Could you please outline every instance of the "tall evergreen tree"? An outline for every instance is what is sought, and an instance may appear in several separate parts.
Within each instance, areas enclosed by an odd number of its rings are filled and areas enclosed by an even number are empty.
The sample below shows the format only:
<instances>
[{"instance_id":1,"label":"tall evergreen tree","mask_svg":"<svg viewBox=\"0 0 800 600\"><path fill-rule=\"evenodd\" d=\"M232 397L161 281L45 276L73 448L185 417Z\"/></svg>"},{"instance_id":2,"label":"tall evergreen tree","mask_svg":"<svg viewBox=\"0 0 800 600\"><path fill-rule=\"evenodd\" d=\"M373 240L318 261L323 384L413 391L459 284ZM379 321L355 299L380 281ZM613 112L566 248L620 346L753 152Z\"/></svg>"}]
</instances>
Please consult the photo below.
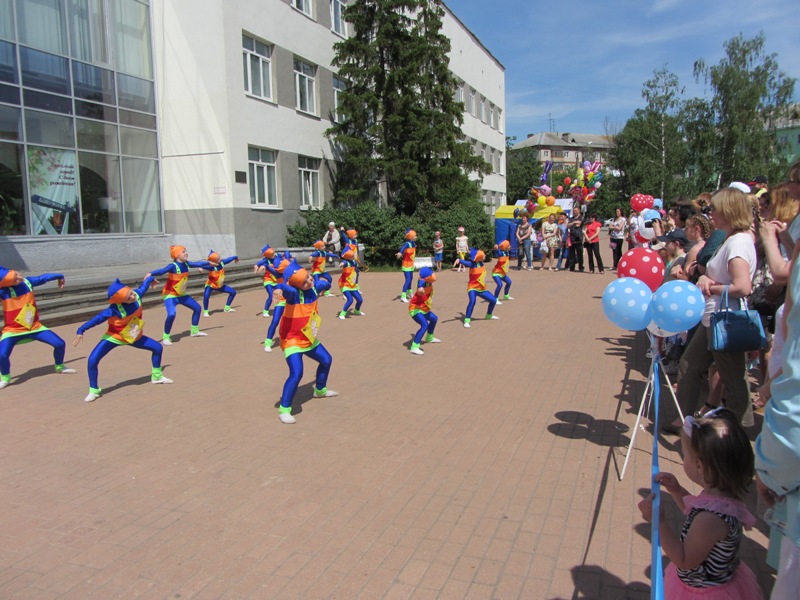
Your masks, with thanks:
<instances>
[{"instance_id":1,"label":"tall evergreen tree","mask_svg":"<svg viewBox=\"0 0 800 600\"><path fill-rule=\"evenodd\" d=\"M454 100L455 80L448 69L450 42L441 32L443 10L440 0L355 0L345 9L345 18L351 25L351 37L335 45L334 65L348 84L347 90L341 93L339 111L342 117L327 132L335 148L338 168L335 185L337 201L349 205L370 199L386 202L402 214L413 214L421 202L444 206L456 201L466 188L478 195L477 186L469 182L468 173L486 174L491 168L482 158L474 155L468 143L460 141L464 106Z\"/></svg>"}]
</instances>

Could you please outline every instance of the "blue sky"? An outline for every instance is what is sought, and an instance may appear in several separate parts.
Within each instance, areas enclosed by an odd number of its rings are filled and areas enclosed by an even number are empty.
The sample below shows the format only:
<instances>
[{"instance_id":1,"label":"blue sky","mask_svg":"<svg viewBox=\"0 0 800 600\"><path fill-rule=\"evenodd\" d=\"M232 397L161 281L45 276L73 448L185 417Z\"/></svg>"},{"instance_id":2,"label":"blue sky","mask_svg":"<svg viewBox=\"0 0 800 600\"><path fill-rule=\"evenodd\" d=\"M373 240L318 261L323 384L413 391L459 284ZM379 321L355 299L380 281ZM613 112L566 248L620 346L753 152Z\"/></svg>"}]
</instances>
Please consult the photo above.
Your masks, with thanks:
<instances>
[{"instance_id":1,"label":"blue sky","mask_svg":"<svg viewBox=\"0 0 800 600\"><path fill-rule=\"evenodd\" d=\"M750 38L762 31L766 36L766 53L776 53L779 66L785 74L800 80L800 2L792 0L611 0L604 2L584 3L532 0L444 0L448 6L505 67L506 99L506 134L521 141L530 133L551 130L549 118L554 119L554 131L604 134L606 118L613 128L620 129L636 108L644 106L641 91L643 83L652 77L655 70L665 66L678 76L687 97L708 96L705 84L694 82L693 65L698 58L713 66L724 56L723 43L740 33ZM795 87L795 99L800 98L800 82Z\"/></svg>"}]
</instances>

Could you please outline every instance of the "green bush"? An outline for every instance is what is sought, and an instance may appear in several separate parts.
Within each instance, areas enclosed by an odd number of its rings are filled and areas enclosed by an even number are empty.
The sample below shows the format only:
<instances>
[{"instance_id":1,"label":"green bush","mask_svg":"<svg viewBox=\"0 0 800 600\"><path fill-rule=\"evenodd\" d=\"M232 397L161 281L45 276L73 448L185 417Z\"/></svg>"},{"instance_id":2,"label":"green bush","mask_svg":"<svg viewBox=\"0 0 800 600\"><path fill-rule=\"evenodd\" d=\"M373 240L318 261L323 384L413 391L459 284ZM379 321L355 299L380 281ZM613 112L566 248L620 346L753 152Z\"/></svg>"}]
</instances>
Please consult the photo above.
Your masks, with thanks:
<instances>
[{"instance_id":1,"label":"green bush","mask_svg":"<svg viewBox=\"0 0 800 600\"><path fill-rule=\"evenodd\" d=\"M363 203L352 209L324 208L320 210L303 213L303 219L288 227L287 240L289 247L309 247L326 231L328 222L334 221L338 227L355 228L358 232L358 239L365 247L365 263L378 265L398 265L395 254L403 243L406 230L410 228L416 230L418 237L418 256L432 256L432 244L435 231L441 231L445 247L444 263L455 260L455 240L459 226L464 226L471 246L482 249L489 255L494 242L494 235L490 218L486 215L480 202L470 200L459 202L447 209L437 208L424 203L413 216L398 216L392 208L380 209L371 203Z\"/></svg>"}]
</instances>

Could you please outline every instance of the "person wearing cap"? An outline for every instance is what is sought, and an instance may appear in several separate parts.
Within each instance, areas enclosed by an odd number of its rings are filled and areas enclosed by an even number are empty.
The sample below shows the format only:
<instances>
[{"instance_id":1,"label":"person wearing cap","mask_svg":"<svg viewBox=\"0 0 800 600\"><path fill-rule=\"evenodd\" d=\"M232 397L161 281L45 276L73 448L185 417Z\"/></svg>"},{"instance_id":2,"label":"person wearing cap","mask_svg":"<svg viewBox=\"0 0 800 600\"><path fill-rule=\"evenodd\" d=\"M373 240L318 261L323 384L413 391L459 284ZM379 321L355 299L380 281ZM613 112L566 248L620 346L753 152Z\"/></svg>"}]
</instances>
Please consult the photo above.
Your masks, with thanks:
<instances>
[{"instance_id":1,"label":"person wearing cap","mask_svg":"<svg viewBox=\"0 0 800 600\"><path fill-rule=\"evenodd\" d=\"M341 248L340 241L340 234L336 227L336 223L332 221L328 223L328 228L321 239L325 245L324 247L326 251L334 255L337 259Z\"/></svg>"},{"instance_id":2,"label":"person wearing cap","mask_svg":"<svg viewBox=\"0 0 800 600\"><path fill-rule=\"evenodd\" d=\"M218 293L228 293L228 298L224 307L224 312L236 312L231 306L231 304L236 295L236 290L224 284L225 275L224 266L230 262L239 263L239 258L235 255L221 260L219 253L211 250L207 258L211 268L204 268L200 269L208 272L208 276L205 285L203 300L203 317L210 317L208 310L209 301L212 291Z\"/></svg>"},{"instance_id":3,"label":"person wearing cap","mask_svg":"<svg viewBox=\"0 0 800 600\"><path fill-rule=\"evenodd\" d=\"M359 267L355 259L354 253L351 247L345 250L342 255L342 263L340 277L338 281L339 287L345 298L345 302L342 309L337 317L342 320L346 319L348 311L353 302L355 301L354 316L363 316L366 314L360 310L363 300L358 282L358 277Z\"/></svg>"},{"instance_id":4,"label":"person wearing cap","mask_svg":"<svg viewBox=\"0 0 800 600\"><path fill-rule=\"evenodd\" d=\"M471 319L477 298L479 297L487 301L489 305L485 319L488 320L496 320L500 318L493 315L493 311L497 303L497 299L486 289L485 280L485 265L484 267L485 254L482 250L471 248L469 255L469 260L463 259L457 259L457 263L467 268L469 272L469 277L467 290L469 299L468 307L467 307L463 324L464 328L471 328Z\"/></svg>"},{"instance_id":5,"label":"person wearing cap","mask_svg":"<svg viewBox=\"0 0 800 600\"><path fill-rule=\"evenodd\" d=\"M277 295L278 299L275 306L265 339L263 343L265 352L271 352L272 350L275 335L285 310L285 301ZM285 281L285 272L288 267L296 262L289 252L285 251L282 255L274 257L270 267L271 272L275 274L275 287Z\"/></svg>"},{"instance_id":6,"label":"person wearing cap","mask_svg":"<svg viewBox=\"0 0 800 600\"><path fill-rule=\"evenodd\" d=\"M437 230L434 234L433 246L434 260L437 272L442 270L444 242L441 238L441 232Z\"/></svg>"},{"instance_id":7,"label":"person wearing cap","mask_svg":"<svg viewBox=\"0 0 800 600\"><path fill-rule=\"evenodd\" d=\"M366 270L366 269L363 263L359 258L358 237L358 233L356 229L353 228L345 230L342 226L341 230L342 232L342 237L345 241L342 246L342 253L348 249L352 251L353 260L359 268L355 273L356 277L355 281L358 283L361 270Z\"/></svg>"},{"instance_id":8,"label":"person wearing cap","mask_svg":"<svg viewBox=\"0 0 800 600\"><path fill-rule=\"evenodd\" d=\"M436 275L431 268L425 267L420 270L417 292L410 297L409 314L420 326L411 344L410 353L417 355L424 355L424 351L419 347L423 340L427 343L438 343L442 341L434 336L434 331L438 321L438 317L432 311L433 284L436 280Z\"/></svg>"},{"instance_id":9,"label":"person wearing cap","mask_svg":"<svg viewBox=\"0 0 800 600\"><path fill-rule=\"evenodd\" d=\"M33 288L57 280L59 289L65 286L64 276L59 273L45 274L25 278L16 271L0 266L0 303L3 309L4 326L0 335L0 389L7 387L11 382L10 368L10 357L15 345L21 342L39 341L54 347L53 355L56 374L74 374L76 370L64 366L64 360L66 344L62 338L40 323Z\"/></svg>"},{"instance_id":10,"label":"person wearing cap","mask_svg":"<svg viewBox=\"0 0 800 600\"><path fill-rule=\"evenodd\" d=\"M409 302L411 294L413 275L415 268L416 245L417 235L413 229L408 229L405 234L405 241L396 254L396 258L401 259L402 263L401 268L404 275L404 282L400 297L401 302Z\"/></svg>"},{"instance_id":11,"label":"person wearing cap","mask_svg":"<svg viewBox=\"0 0 800 600\"><path fill-rule=\"evenodd\" d=\"M315 249L308 258L311 265L311 272L314 279L315 283L322 279L326 280L330 287L332 284L332 277L325 271L326 265L326 259L332 260L339 258L338 254L333 253L325 250L325 243L321 240L316 240L313 245ZM328 289L323 295L330 296L331 294Z\"/></svg>"},{"instance_id":12,"label":"person wearing cap","mask_svg":"<svg viewBox=\"0 0 800 600\"><path fill-rule=\"evenodd\" d=\"M768 192L768 183L766 177L762 175L758 175L754 179L746 184L751 188L751 192L757 197L760 197Z\"/></svg>"},{"instance_id":13,"label":"person wearing cap","mask_svg":"<svg viewBox=\"0 0 800 600\"><path fill-rule=\"evenodd\" d=\"M458 234L455 240L455 246L457 259L465 259L469 250L468 242L468 238L466 235L464 226L460 226L458 229ZM461 272L465 269L460 265L458 265L457 272ZM453 264L456 266L457 262Z\"/></svg>"},{"instance_id":14,"label":"person wearing cap","mask_svg":"<svg viewBox=\"0 0 800 600\"><path fill-rule=\"evenodd\" d=\"M684 265L686 258L686 254L685 249L688 241L686 237L683 229L674 229L665 235L654 238L660 243L664 244L664 255L662 255L665 265L665 276L663 282L664 283L677 279L686 279L684 272Z\"/></svg>"},{"instance_id":15,"label":"person wearing cap","mask_svg":"<svg viewBox=\"0 0 800 600\"><path fill-rule=\"evenodd\" d=\"M278 414L280 421L285 424L293 424L297 421L292 415L292 404L303 374L303 357L307 356L318 363L313 394L314 398L338 397L338 393L327 388L327 382L332 363L332 356L317 338L321 322L317 309L318 298L320 293L328 289L329 283L324 280L314 281L313 276L296 262L291 262L284 270L285 282L277 284L275 290L276 298L286 306L280 325L280 346L283 351L289 370L289 375L283 387Z\"/></svg>"},{"instance_id":16,"label":"person wearing cap","mask_svg":"<svg viewBox=\"0 0 800 600\"><path fill-rule=\"evenodd\" d=\"M172 380L163 375L161 367L163 348L161 344L143 334L142 303L141 299L150 287L154 287L157 283L154 277L148 275L137 289L132 289L116 279L109 287L107 293L109 306L101 312L79 327L72 345L76 347L81 342L86 331L102 323L107 321L107 331L92 351L88 359L87 370L89 381L89 394L83 399L90 403L100 397L102 391L99 385L99 363L112 349L126 345L151 352L151 384L173 384Z\"/></svg>"},{"instance_id":17,"label":"person wearing cap","mask_svg":"<svg viewBox=\"0 0 800 600\"><path fill-rule=\"evenodd\" d=\"M497 300L497 304L501 304L499 296L504 284L505 286L504 300L512 300L509 294L512 281L508 275L510 241L504 240L499 244L494 246L494 254L496 261L492 271L492 276L495 281L496 285L494 296Z\"/></svg>"},{"instance_id":18,"label":"person wearing cap","mask_svg":"<svg viewBox=\"0 0 800 600\"><path fill-rule=\"evenodd\" d=\"M263 274L263 285L265 289L267 297L262 312L262 317L267 318L271 316L270 310L273 297L274 288L278 281L279 277L272 264L276 256L275 250L267 243L261 250L262 257L253 267L255 274Z\"/></svg>"},{"instance_id":19,"label":"person wearing cap","mask_svg":"<svg viewBox=\"0 0 800 600\"><path fill-rule=\"evenodd\" d=\"M189 261L186 247L179 245L172 245L169 250L173 262L160 269L147 273L144 277L167 275L167 280L162 291L162 296L167 313L161 344L166 345L172 345L171 336L171 331L176 315L176 307L181 304L192 310L191 328L190 333L191 337L206 337L207 333L199 331L199 323L202 310L200 305L190 296L186 292L190 268L207 269L212 265L206 261Z\"/></svg>"}]
</instances>

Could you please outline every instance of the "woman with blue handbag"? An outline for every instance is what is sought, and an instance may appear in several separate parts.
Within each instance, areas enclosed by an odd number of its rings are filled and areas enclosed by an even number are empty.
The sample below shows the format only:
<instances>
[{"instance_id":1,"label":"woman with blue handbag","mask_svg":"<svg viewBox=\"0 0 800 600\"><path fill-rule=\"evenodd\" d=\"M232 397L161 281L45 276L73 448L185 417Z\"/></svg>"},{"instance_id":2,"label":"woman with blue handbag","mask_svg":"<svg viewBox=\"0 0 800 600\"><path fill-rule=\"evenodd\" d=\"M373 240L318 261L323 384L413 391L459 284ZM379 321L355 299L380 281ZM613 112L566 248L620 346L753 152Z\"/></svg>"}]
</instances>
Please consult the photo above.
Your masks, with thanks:
<instances>
[{"instance_id":1,"label":"woman with blue handbag","mask_svg":"<svg viewBox=\"0 0 800 600\"><path fill-rule=\"evenodd\" d=\"M695 411L703 384L703 379L712 363L716 365L726 392L727 407L731 409L740 421L747 411L751 410L749 386L746 377L746 354L744 350L730 351L710 349L710 327L713 313L729 308L722 305L723 294L738 308L739 300L749 295L757 263L754 239L751 229L753 218L752 205L746 194L735 188L729 187L716 191L711 200L711 218L716 229L723 231L726 235L726 239L714 256L708 261L705 274L699 278L697 285L707 299L701 325L693 336L680 361L677 397L682 413L692 415ZM662 432L677 435L680 431L680 419L662 426Z\"/></svg>"}]
</instances>

